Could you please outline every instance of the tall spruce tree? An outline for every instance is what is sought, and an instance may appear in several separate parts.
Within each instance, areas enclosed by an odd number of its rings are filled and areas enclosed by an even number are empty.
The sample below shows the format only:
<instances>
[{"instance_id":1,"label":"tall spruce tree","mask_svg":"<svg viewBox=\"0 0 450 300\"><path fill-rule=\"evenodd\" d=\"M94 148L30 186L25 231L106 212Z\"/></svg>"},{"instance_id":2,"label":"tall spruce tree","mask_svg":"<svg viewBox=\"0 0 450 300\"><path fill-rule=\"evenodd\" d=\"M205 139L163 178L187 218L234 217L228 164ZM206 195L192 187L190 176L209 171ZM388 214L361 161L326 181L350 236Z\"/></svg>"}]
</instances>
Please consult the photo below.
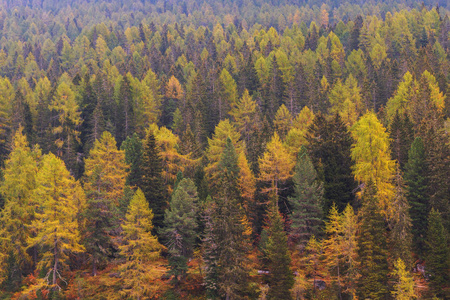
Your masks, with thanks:
<instances>
[{"instance_id":1,"label":"tall spruce tree","mask_svg":"<svg viewBox=\"0 0 450 300\"><path fill-rule=\"evenodd\" d=\"M389 292L388 283L388 257L386 235L386 225L379 206L379 202L377 198L377 191L373 182L369 181L364 192L364 202L361 214L360 232L357 239L358 245L358 251L360 267L360 277L358 283L358 288L357 293L359 298L366 299L382 299L388 296Z\"/></svg>"},{"instance_id":2,"label":"tall spruce tree","mask_svg":"<svg viewBox=\"0 0 450 300\"><path fill-rule=\"evenodd\" d=\"M216 294L227 299L243 298L250 292L249 287L249 272L247 264L247 253L249 250L249 237L251 233L251 229L246 219L244 209L239 205L240 201L240 195L238 187L239 170L238 163L238 158L231 139L228 138L218 167L219 173L216 196L208 214L206 226L207 233L204 241L205 247L205 255L206 267L208 275L205 279L209 291L212 295Z\"/></svg>"},{"instance_id":3,"label":"tall spruce tree","mask_svg":"<svg viewBox=\"0 0 450 300\"><path fill-rule=\"evenodd\" d=\"M163 181L161 160L153 132L149 129L143 147L143 151L141 168L141 177L138 184L145 196L154 215L153 224L157 233L157 230L163 226L164 214L165 209L168 207L168 193Z\"/></svg>"},{"instance_id":4,"label":"tall spruce tree","mask_svg":"<svg viewBox=\"0 0 450 300\"><path fill-rule=\"evenodd\" d=\"M91 150L88 157L85 162L84 188L86 193L87 203L84 215L86 221L83 238L87 252L91 255L92 261L92 272L95 277L97 270L98 264L105 261L108 256L113 255L117 250L117 245L113 238L118 236L117 231L119 225L118 218L119 201L124 197L124 190L128 167L125 162L125 155L123 151L117 149L116 142L113 136L108 132L104 132L99 140L95 141L94 146Z\"/></svg>"},{"instance_id":5,"label":"tall spruce tree","mask_svg":"<svg viewBox=\"0 0 450 300\"><path fill-rule=\"evenodd\" d=\"M423 142L421 138L417 137L413 142L408 153L408 161L405 167L406 199L407 198L410 208L410 214L412 225L413 246L414 250L419 256L423 255L425 247L425 242L427 223L427 213L429 210L426 179L425 150Z\"/></svg>"},{"instance_id":6,"label":"tall spruce tree","mask_svg":"<svg viewBox=\"0 0 450 300\"><path fill-rule=\"evenodd\" d=\"M184 178L177 185L172 195L169 207L165 212L164 225L166 226L162 229L161 234L169 251L169 263L170 269L169 274L174 275L174 282L176 285L185 278L188 268L187 262L193 253L197 234L196 230L198 226L197 222L198 202L197 188L192 180Z\"/></svg>"},{"instance_id":7,"label":"tall spruce tree","mask_svg":"<svg viewBox=\"0 0 450 300\"><path fill-rule=\"evenodd\" d=\"M287 243L287 236L284 230L284 222L276 206L272 204L269 214L268 239L266 247L266 253L268 264L269 274L268 278L269 284L269 290L267 298L275 300L279 299L283 299L287 300L292 298L290 290L293 286L294 282L294 275L290 267L291 259Z\"/></svg>"},{"instance_id":8,"label":"tall spruce tree","mask_svg":"<svg viewBox=\"0 0 450 300\"><path fill-rule=\"evenodd\" d=\"M323 209L326 214L331 207L332 203L335 203L339 211L343 211L347 203L351 203L354 199L353 190L357 187L353 178L352 171L352 163L350 155L351 147L353 140L345 125L338 114L328 120L323 114L319 113L314 119L313 123L310 127L307 137L309 153L323 183L324 192Z\"/></svg>"},{"instance_id":9,"label":"tall spruce tree","mask_svg":"<svg viewBox=\"0 0 450 300\"><path fill-rule=\"evenodd\" d=\"M435 296L444 298L445 299L450 296L449 286L450 278L449 272L450 264L450 252L448 244L448 233L443 224L443 220L440 212L432 208L428 216L428 227L426 243L426 271L430 279L430 287L431 291Z\"/></svg>"},{"instance_id":10,"label":"tall spruce tree","mask_svg":"<svg viewBox=\"0 0 450 300\"><path fill-rule=\"evenodd\" d=\"M127 185L134 187L138 184L142 176L141 172L143 147L142 142L138 135L135 133L131 136L127 137L125 141L121 144L121 150L125 152L125 161L129 166L129 171L128 176L126 181Z\"/></svg>"},{"instance_id":11,"label":"tall spruce tree","mask_svg":"<svg viewBox=\"0 0 450 300\"><path fill-rule=\"evenodd\" d=\"M322 207L323 187L317 178L317 174L312 163L312 162L307 153L306 148L302 147L299 154L297 164L295 168L295 173L293 179L295 192L293 197L289 197L289 201L292 207L291 221L292 221L290 237L295 243L299 244L302 250L312 235L316 236L319 234L323 216Z\"/></svg>"}]
</instances>

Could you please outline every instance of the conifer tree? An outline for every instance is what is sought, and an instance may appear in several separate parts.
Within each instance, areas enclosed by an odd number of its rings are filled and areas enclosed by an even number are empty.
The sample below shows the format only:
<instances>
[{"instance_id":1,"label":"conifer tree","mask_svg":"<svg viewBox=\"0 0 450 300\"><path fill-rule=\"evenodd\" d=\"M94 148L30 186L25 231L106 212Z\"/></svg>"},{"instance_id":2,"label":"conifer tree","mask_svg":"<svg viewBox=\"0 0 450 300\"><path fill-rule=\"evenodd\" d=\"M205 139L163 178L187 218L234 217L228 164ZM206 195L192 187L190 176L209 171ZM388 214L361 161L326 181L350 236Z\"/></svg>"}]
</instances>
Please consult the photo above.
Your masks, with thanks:
<instances>
[{"instance_id":1,"label":"conifer tree","mask_svg":"<svg viewBox=\"0 0 450 300\"><path fill-rule=\"evenodd\" d=\"M426 271L429 275L431 292L436 296L445 298L449 296L448 291L450 278L449 274L450 262L450 252L448 244L448 232L445 230L440 212L432 208L428 216L428 226L426 244Z\"/></svg>"},{"instance_id":2,"label":"conifer tree","mask_svg":"<svg viewBox=\"0 0 450 300\"><path fill-rule=\"evenodd\" d=\"M306 148L302 147L300 151L295 169L295 173L293 177L294 187L294 196L289 198L289 201L292 207L291 221L292 221L290 237L295 243L299 244L301 249L304 247L312 235L318 236L323 217L322 208L323 186L317 179L317 174L311 161L306 151Z\"/></svg>"},{"instance_id":3,"label":"conifer tree","mask_svg":"<svg viewBox=\"0 0 450 300\"><path fill-rule=\"evenodd\" d=\"M160 251L164 248L152 233L153 227L152 223L153 215L152 211L148 208L148 204L142 191L138 188L130 203L122 226L124 244L119 246L120 254L125 257L125 261L120 267L120 273L123 279L123 288L120 293L125 297L130 297L138 299L145 299L155 296L158 286L154 281L162 275L155 269L155 261L160 258Z\"/></svg>"},{"instance_id":4,"label":"conifer tree","mask_svg":"<svg viewBox=\"0 0 450 300\"><path fill-rule=\"evenodd\" d=\"M352 202L354 197L353 190L357 187L352 174L351 147L353 140L345 125L338 114L328 120L324 115L319 113L315 118L311 126L309 127L307 139L308 143L308 149L312 160L317 170L319 178L323 181L324 194L323 207L324 212L327 213L333 203L335 203L339 211L343 211L347 204Z\"/></svg>"},{"instance_id":5,"label":"conifer tree","mask_svg":"<svg viewBox=\"0 0 450 300\"><path fill-rule=\"evenodd\" d=\"M134 110L132 90L129 78L128 79L129 74L125 75L120 84L120 88L119 92L117 96L118 104L116 114L117 114L116 121L116 138L119 145L134 131L135 125L135 114Z\"/></svg>"},{"instance_id":6,"label":"conifer tree","mask_svg":"<svg viewBox=\"0 0 450 300\"><path fill-rule=\"evenodd\" d=\"M389 224L391 229L389 239L391 247L391 254L395 262L399 257L408 267L412 266L412 259L411 255L412 245L412 238L411 229L412 225L409 212L410 208L408 201L405 195L403 179L400 172L400 167L397 163L397 173L395 179L395 197L393 201L394 210L394 214Z\"/></svg>"},{"instance_id":7,"label":"conifer tree","mask_svg":"<svg viewBox=\"0 0 450 300\"><path fill-rule=\"evenodd\" d=\"M207 233L205 241L206 245L205 255L212 255L212 249L215 249L215 256L206 256L207 268L209 274L206 278L206 282L211 292L226 297L227 299L242 298L249 293L249 274L247 263L247 253L249 250L249 237L251 233L251 229L248 224L243 208L239 204L240 193L238 187L239 170L236 151L230 138L228 138L218 167L219 174L216 197L209 214L209 219L206 227Z\"/></svg>"},{"instance_id":8,"label":"conifer tree","mask_svg":"<svg viewBox=\"0 0 450 300\"><path fill-rule=\"evenodd\" d=\"M422 139L418 136L413 142L408 153L408 161L405 167L406 196L410 207L410 214L412 225L413 246L418 255L423 255L425 247L425 240L427 224L427 211L429 210L428 203L425 164L425 151Z\"/></svg>"},{"instance_id":9,"label":"conifer tree","mask_svg":"<svg viewBox=\"0 0 450 300\"><path fill-rule=\"evenodd\" d=\"M32 230L30 226L34 218L34 204L31 197L36 185L36 177L40 152L38 148L31 150L28 145L27 139L22 132L22 127L20 127L15 134L13 141L13 146L8 158L5 162L5 166L2 172L3 177L0 186L0 192L5 201L4 207L0 212L0 251L3 255L0 261L0 267L2 266L0 274L0 279L9 279L8 285L12 287L21 280L22 273L26 274L30 267L32 262L28 250L27 239L32 236Z\"/></svg>"},{"instance_id":10,"label":"conifer tree","mask_svg":"<svg viewBox=\"0 0 450 300\"><path fill-rule=\"evenodd\" d=\"M76 203L84 203L84 195L81 190L81 186L73 178L69 173L64 164L59 158L50 153L42 157L41 166L36 176L36 188L33 193L33 202L36 203L36 217L32 224L33 229L36 231L36 235L28 238L28 242L29 246L39 246L41 257L36 269L43 271L46 275L38 281L38 288L45 286L51 287L54 292L60 290L59 281L63 279L61 270L68 269L69 254L83 252L84 248L81 244L80 234L78 229L77 216L80 206Z\"/></svg>"},{"instance_id":11,"label":"conifer tree","mask_svg":"<svg viewBox=\"0 0 450 300\"><path fill-rule=\"evenodd\" d=\"M358 251L360 267L360 277L358 281L358 288L357 293L360 298L364 299L368 298L377 299L386 298L389 292L388 285L388 271L386 231L385 222L378 203L376 187L373 182L369 181L364 192L364 202L361 214L360 232L358 238Z\"/></svg>"},{"instance_id":12,"label":"conifer tree","mask_svg":"<svg viewBox=\"0 0 450 300\"><path fill-rule=\"evenodd\" d=\"M391 219L393 212L392 201L395 195L394 190L393 181L395 174L395 162L391 159L389 138L387 132L374 113L368 112L352 127L352 131L355 141L351 151L351 157L355 163L353 167L354 176L357 181L367 184L371 180L376 187L377 194L376 198L380 203L384 215Z\"/></svg>"},{"instance_id":13,"label":"conifer tree","mask_svg":"<svg viewBox=\"0 0 450 300\"><path fill-rule=\"evenodd\" d=\"M156 230L163 226L164 212L168 205L168 193L164 184L162 173L161 158L157 147L155 138L152 131L150 129L144 141L141 169L141 177L138 184L145 196L154 215L153 224Z\"/></svg>"},{"instance_id":14,"label":"conifer tree","mask_svg":"<svg viewBox=\"0 0 450 300\"><path fill-rule=\"evenodd\" d=\"M405 264L400 257L394 263L394 269L393 273L395 280L394 290L390 292L396 300L405 300L416 299L417 296L414 290L415 283L413 278L411 274L409 273Z\"/></svg>"},{"instance_id":15,"label":"conifer tree","mask_svg":"<svg viewBox=\"0 0 450 300\"><path fill-rule=\"evenodd\" d=\"M86 220L84 236L85 245L88 253L92 256L92 261L93 275L97 275L97 266L101 262L116 249L114 238L117 234L118 222L117 215L120 201L124 194L124 190L128 166L125 162L125 155L123 151L117 149L116 142L113 136L108 132L104 132L99 140L95 141L94 146L91 150L88 157L85 162L85 169L84 188L87 200L87 204L84 216Z\"/></svg>"},{"instance_id":16,"label":"conifer tree","mask_svg":"<svg viewBox=\"0 0 450 300\"><path fill-rule=\"evenodd\" d=\"M266 247L266 254L268 262L269 276L269 286L268 299L292 299L290 290L293 286L294 282L294 276L290 267L291 259L287 244L287 236L284 230L284 223L282 218L276 207L273 204L269 214L268 239Z\"/></svg>"},{"instance_id":17,"label":"conifer tree","mask_svg":"<svg viewBox=\"0 0 450 300\"><path fill-rule=\"evenodd\" d=\"M175 284L184 279L188 269L187 263L193 252L195 243L197 236L196 230L198 226L197 222L198 202L197 188L192 180L184 178L177 185L173 193L169 206L165 213L164 223L165 227L161 230L161 234L169 251L169 265L171 269L169 274L173 275Z\"/></svg>"},{"instance_id":18,"label":"conifer tree","mask_svg":"<svg viewBox=\"0 0 450 300\"><path fill-rule=\"evenodd\" d=\"M141 172L142 162L142 156L143 148L141 140L135 132L132 136L127 137L127 139L123 142L121 146L121 150L125 152L125 162L130 166L127 179L126 184L133 187L137 185L139 181L142 176Z\"/></svg>"},{"instance_id":19,"label":"conifer tree","mask_svg":"<svg viewBox=\"0 0 450 300\"><path fill-rule=\"evenodd\" d=\"M260 173L259 180L270 184L270 186L262 191L268 193L272 201L277 201L276 205L278 208L278 199L280 184L285 182L288 179L292 177L292 171L295 163L293 158L289 152L285 148L282 144L278 134L275 132L271 140L266 146L266 151L263 156L259 158L259 165Z\"/></svg>"}]
</instances>

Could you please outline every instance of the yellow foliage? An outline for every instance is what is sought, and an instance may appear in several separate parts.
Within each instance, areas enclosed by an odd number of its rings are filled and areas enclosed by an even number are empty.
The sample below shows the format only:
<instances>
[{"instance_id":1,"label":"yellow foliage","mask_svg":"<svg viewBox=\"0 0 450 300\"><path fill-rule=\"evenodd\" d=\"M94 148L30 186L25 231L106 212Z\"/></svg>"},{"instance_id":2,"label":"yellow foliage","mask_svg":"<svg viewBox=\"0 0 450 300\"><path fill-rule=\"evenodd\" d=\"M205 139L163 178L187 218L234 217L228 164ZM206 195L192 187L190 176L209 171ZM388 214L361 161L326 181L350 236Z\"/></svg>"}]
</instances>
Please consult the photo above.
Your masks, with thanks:
<instances>
[{"instance_id":1,"label":"yellow foliage","mask_svg":"<svg viewBox=\"0 0 450 300\"><path fill-rule=\"evenodd\" d=\"M389 218L393 215L392 207L392 203L395 196L395 189L393 183L395 175L395 161L392 160L390 154L390 143L389 136L382 124L378 120L376 116L373 112L368 112L352 127L351 131L355 141L352 147L351 156L355 164L353 167L353 172L356 180L366 184L371 181L374 183L377 189L377 195L384 214Z\"/></svg>"},{"instance_id":2,"label":"yellow foliage","mask_svg":"<svg viewBox=\"0 0 450 300\"><path fill-rule=\"evenodd\" d=\"M266 151L263 156L259 161L260 173L259 180L270 183L270 187L263 190L263 192L272 194L277 200L278 192L278 187L279 183L284 182L292 176L295 163L294 159L292 156L282 144L278 134L275 132L271 140L266 147Z\"/></svg>"}]
</instances>

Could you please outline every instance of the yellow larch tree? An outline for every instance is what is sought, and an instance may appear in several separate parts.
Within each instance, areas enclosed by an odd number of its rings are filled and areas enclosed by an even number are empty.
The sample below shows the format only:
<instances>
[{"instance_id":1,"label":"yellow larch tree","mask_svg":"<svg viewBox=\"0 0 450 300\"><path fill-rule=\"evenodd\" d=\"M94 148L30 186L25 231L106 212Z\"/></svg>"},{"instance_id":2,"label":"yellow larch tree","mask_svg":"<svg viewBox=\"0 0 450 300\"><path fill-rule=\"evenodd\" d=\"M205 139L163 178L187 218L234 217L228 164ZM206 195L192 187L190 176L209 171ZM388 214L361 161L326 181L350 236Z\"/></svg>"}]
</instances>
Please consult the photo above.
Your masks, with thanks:
<instances>
[{"instance_id":1,"label":"yellow larch tree","mask_svg":"<svg viewBox=\"0 0 450 300\"><path fill-rule=\"evenodd\" d=\"M285 146L291 154L291 155L296 156L300 150L302 145L307 145L307 141L306 137L307 131L309 127L312 123L314 119L314 114L306 105L300 112L293 120L292 127L287 134L284 143Z\"/></svg>"},{"instance_id":2,"label":"yellow larch tree","mask_svg":"<svg viewBox=\"0 0 450 300\"><path fill-rule=\"evenodd\" d=\"M283 145L277 133L275 132L270 142L266 146L266 150L263 156L259 160L260 175L258 180L271 184L268 188L263 189L263 192L270 194L271 199L275 201L278 206L278 197L279 185L292 177L295 161L293 157Z\"/></svg>"},{"instance_id":3,"label":"yellow larch tree","mask_svg":"<svg viewBox=\"0 0 450 300\"><path fill-rule=\"evenodd\" d=\"M139 188L131 201L124 221L121 226L123 230L122 236L125 243L119 247L121 255L125 258L125 262L120 266L120 272L123 279L123 288L120 293L126 297L131 297L134 299L147 299L154 296L158 288L157 280L164 274L165 269L157 269L155 263L160 257L160 251L165 249L152 234L153 224L152 225L153 214L148 204L142 191Z\"/></svg>"},{"instance_id":4,"label":"yellow larch tree","mask_svg":"<svg viewBox=\"0 0 450 300\"><path fill-rule=\"evenodd\" d=\"M373 112L368 112L352 127L351 131L355 142L352 146L351 153L352 160L354 161L353 172L356 180L362 183L366 184L370 181L374 183L377 189L377 198L379 199L384 215L388 218L392 217L393 213L392 203L395 196L395 189L393 182L395 175L395 161L391 159L390 150L390 142L388 134Z\"/></svg>"},{"instance_id":5,"label":"yellow larch tree","mask_svg":"<svg viewBox=\"0 0 450 300\"><path fill-rule=\"evenodd\" d=\"M5 162L5 166L2 171L3 179L0 185L0 191L5 201L3 210L0 213L0 254L0 284L9 270L10 271L22 272L22 269L31 264L31 258L27 251L27 238L32 236L33 231L29 226L34 218L34 209L31 195L36 186L36 176L38 168L38 163L41 154L38 148L31 150L28 144L26 136L22 134L22 127L19 127L13 139L12 150L8 158ZM7 261L8 257L12 257L13 265L8 265Z\"/></svg>"},{"instance_id":6,"label":"yellow larch tree","mask_svg":"<svg viewBox=\"0 0 450 300\"><path fill-rule=\"evenodd\" d=\"M28 241L29 247L36 246L40 248L40 253L41 257L37 265L37 269L44 271L46 275L38 280L36 286L31 288L33 289L46 287L58 292L61 289L58 282L64 280L62 276L62 271L68 269L67 263L70 253L79 253L84 251L84 247L80 243L80 236L77 219L78 209L77 203L84 202L84 195L80 193L80 185L70 174L66 168L63 161L51 153L43 156L41 166L36 177L36 184L37 186L32 195L33 201L36 205L36 219L33 221L32 226L37 236L29 237Z\"/></svg>"}]
</instances>

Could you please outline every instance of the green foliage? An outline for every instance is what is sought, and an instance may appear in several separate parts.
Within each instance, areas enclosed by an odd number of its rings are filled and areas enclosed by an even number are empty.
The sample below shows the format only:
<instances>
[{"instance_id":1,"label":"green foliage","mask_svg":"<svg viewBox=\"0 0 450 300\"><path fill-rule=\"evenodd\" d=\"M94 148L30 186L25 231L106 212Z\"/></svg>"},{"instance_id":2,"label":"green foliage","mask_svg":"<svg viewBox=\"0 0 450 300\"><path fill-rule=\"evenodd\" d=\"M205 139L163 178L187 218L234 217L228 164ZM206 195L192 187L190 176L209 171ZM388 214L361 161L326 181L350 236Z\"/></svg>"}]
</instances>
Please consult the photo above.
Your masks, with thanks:
<instances>
[{"instance_id":1,"label":"green foliage","mask_svg":"<svg viewBox=\"0 0 450 300\"><path fill-rule=\"evenodd\" d=\"M300 245L300 249L304 247L312 235L318 236L322 222L322 215L323 217L322 207L323 187L322 183L318 181L316 172L311 160L306 152L306 148L302 147L300 151L295 169L295 173L293 177L294 187L294 197L290 197L289 201L292 207L291 221L292 221L290 237L295 243Z\"/></svg>"},{"instance_id":2,"label":"green foliage","mask_svg":"<svg viewBox=\"0 0 450 300\"><path fill-rule=\"evenodd\" d=\"M450 267L450 254L448 243L448 231L446 231L443 225L443 221L440 212L432 208L428 216L428 226L426 243L427 247L426 264L426 271L430 279L430 290L438 297L448 297L448 292L449 275L448 271Z\"/></svg>"},{"instance_id":3,"label":"green foliage","mask_svg":"<svg viewBox=\"0 0 450 300\"><path fill-rule=\"evenodd\" d=\"M192 256L197 235L196 230L198 226L197 222L198 202L197 188L192 180L184 178L177 185L172 195L169 207L165 212L164 223L165 227L161 230L161 234L169 251L169 264L171 269L169 273L174 276L174 281L176 284L185 277L188 269L187 262Z\"/></svg>"},{"instance_id":4,"label":"green foliage","mask_svg":"<svg viewBox=\"0 0 450 300\"><path fill-rule=\"evenodd\" d=\"M140 167L141 175L137 186L142 190L154 215L153 223L156 228L159 228L163 226L164 212L168 205L168 199L167 190L164 184L162 173L161 159L153 133L150 129L144 141L143 149L142 162Z\"/></svg>"},{"instance_id":5,"label":"green foliage","mask_svg":"<svg viewBox=\"0 0 450 300\"><path fill-rule=\"evenodd\" d=\"M284 223L277 209L274 205L269 213L268 238L266 249L266 254L268 262L269 277L269 291L267 297L269 299L292 299L290 291L294 283L294 276L290 266L291 260L289 251L287 245L287 236L284 230Z\"/></svg>"},{"instance_id":6,"label":"green foliage","mask_svg":"<svg viewBox=\"0 0 450 300\"><path fill-rule=\"evenodd\" d=\"M360 267L360 276L358 282L358 286L357 293L359 298L369 298L376 299L385 297L389 294L388 279L388 256L386 234L386 226L378 203L376 187L370 180L364 192L364 203L361 214L361 218L360 231L358 237L358 251Z\"/></svg>"}]
</instances>

